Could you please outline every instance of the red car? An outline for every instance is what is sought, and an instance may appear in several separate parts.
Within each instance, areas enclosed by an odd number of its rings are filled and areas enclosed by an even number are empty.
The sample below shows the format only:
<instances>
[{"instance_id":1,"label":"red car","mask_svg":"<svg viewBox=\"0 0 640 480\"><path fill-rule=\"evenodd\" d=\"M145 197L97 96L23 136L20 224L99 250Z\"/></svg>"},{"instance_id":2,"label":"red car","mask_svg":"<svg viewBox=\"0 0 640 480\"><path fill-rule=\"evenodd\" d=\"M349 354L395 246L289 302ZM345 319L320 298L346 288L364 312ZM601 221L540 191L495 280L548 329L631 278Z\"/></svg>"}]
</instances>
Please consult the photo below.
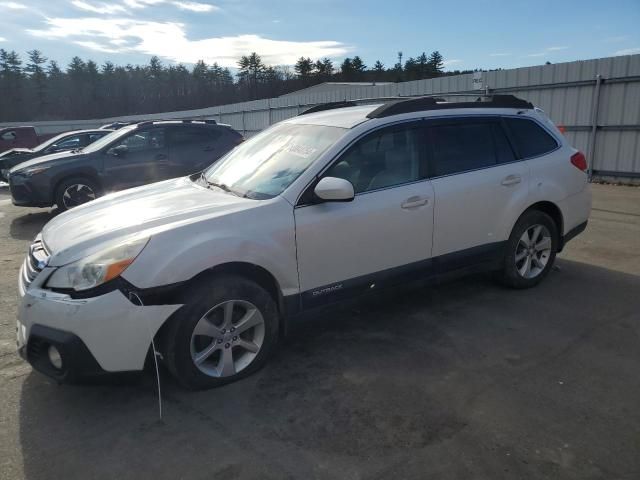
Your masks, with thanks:
<instances>
[{"instance_id":1,"label":"red car","mask_svg":"<svg viewBox=\"0 0 640 480\"><path fill-rule=\"evenodd\" d=\"M0 153L13 148L29 148L34 147L54 135L37 135L34 127L30 126L20 126L16 127L0 127Z\"/></svg>"}]
</instances>

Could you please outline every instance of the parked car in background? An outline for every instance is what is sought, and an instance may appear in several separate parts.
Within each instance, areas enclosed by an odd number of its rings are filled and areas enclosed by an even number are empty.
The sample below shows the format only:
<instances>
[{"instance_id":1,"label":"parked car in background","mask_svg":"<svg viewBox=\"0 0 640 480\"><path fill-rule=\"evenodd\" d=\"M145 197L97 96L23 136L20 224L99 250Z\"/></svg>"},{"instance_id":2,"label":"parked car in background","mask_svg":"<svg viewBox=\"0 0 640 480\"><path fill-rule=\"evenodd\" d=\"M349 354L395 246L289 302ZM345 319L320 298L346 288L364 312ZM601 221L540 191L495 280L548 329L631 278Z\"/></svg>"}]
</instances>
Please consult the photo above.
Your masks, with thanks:
<instances>
[{"instance_id":1,"label":"parked car in background","mask_svg":"<svg viewBox=\"0 0 640 480\"><path fill-rule=\"evenodd\" d=\"M16 127L0 127L0 153L15 148L32 148L55 135L38 135L34 126L18 126Z\"/></svg>"},{"instance_id":2,"label":"parked car in background","mask_svg":"<svg viewBox=\"0 0 640 480\"><path fill-rule=\"evenodd\" d=\"M92 130L81 130L66 132L60 134L42 143L31 149L25 148L15 148L4 152L0 154L0 181L7 181L7 175L9 170L13 167L30 159L48 154L84 148L99 139L114 131L105 129L94 129Z\"/></svg>"},{"instance_id":3,"label":"parked car in background","mask_svg":"<svg viewBox=\"0 0 640 480\"><path fill-rule=\"evenodd\" d=\"M84 149L42 156L22 163L10 170L8 179L14 205L22 206L47 207L57 205L60 210L65 210L94 199L106 193L194 173L206 168L234 147L243 141L243 136L229 126L209 121L148 121L124 127L103 137Z\"/></svg>"},{"instance_id":4,"label":"parked car in background","mask_svg":"<svg viewBox=\"0 0 640 480\"><path fill-rule=\"evenodd\" d=\"M586 227L592 201L584 155L572 147L543 112L513 96L492 96L490 101L451 103L422 98L380 105L357 106L302 115L279 123L248 140L202 173L110 195L53 218L36 238L20 272L19 351L38 370L60 381L106 372L142 370L153 339L172 375L189 388L211 388L242 378L264 365L289 322L314 309L417 279L427 279L454 272L489 270L511 288L535 287L551 270L557 253Z\"/></svg>"}]
</instances>

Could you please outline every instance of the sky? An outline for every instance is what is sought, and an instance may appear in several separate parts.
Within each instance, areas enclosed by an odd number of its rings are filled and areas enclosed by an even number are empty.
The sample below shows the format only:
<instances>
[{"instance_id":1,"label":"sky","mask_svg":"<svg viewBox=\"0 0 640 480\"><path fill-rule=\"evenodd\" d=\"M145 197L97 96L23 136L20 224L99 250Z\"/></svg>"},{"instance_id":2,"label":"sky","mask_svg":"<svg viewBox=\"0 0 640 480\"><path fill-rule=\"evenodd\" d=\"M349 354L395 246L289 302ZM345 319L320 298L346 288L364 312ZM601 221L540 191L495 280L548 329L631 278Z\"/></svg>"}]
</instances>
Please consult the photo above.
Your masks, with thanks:
<instances>
[{"instance_id":1,"label":"sky","mask_svg":"<svg viewBox=\"0 0 640 480\"><path fill-rule=\"evenodd\" d=\"M316 58L328 57L338 63L347 56L359 55L369 67L380 59L388 68L396 64L398 51L403 51L404 59L437 49L445 57L445 69L509 68L620 55L640 53L640 0L523 1L459 0L454 1L406 0L125 0L0 0L0 48L19 51L24 58L28 50L39 49L49 58L66 66L73 56L118 64L145 64L153 54L159 56L163 62L192 64L199 60L233 68L240 56L256 51L270 65L291 65L301 56Z\"/></svg>"}]
</instances>

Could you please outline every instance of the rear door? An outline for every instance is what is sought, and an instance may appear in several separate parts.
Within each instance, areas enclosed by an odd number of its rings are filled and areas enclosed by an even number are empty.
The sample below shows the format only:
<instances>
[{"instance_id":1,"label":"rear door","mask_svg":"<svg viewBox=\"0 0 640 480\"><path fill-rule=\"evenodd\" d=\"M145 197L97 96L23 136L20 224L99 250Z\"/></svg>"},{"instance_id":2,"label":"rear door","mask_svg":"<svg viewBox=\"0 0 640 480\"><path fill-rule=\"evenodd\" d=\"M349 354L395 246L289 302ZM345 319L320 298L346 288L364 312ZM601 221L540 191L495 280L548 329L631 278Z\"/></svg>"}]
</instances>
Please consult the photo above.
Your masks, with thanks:
<instances>
[{"instance_id":1,"label":"rear door","mask_svg":"<svg viewBox=\"0 0 640 480\"><path fill-rule=\"evenodd\" d=\"M111 145L105 156L105 176L110 187L121 189L154 182L168 177L166 173L168 169L168 150L166 144L164 127L154 127L146 130L135 130L115 144ZM108 153L113 152L113 148L124 144L127 148L125 153L120 154Z\"/></svg>"},{"instance_id":2,"label":"rear door","mask_svg":"<svg viewBox=\"0 0 640 480\"><path fill-rule=\"evenodd\" d=\"M513 220L526 206L528 198L529 170L526 162L517 160L499 117L470 117L465 118L430 121L426 130L429 148L429 172L435 195L433 255L443 270L454 269L478 262L499 261L504 243L508 238Z\"/></svg>"},{"instance_id":3,"label":"rear door","mask_svg":"<svg viewBox=\"0 0 640 480\"><path fill-rule=\"evenodd\" d=\"M221 133L220 129L202 125L179 125L167 127L169 154L169 163L168 174L172 177L188 175L205 169L222 154Z\"/></svg>"}]
</instances>

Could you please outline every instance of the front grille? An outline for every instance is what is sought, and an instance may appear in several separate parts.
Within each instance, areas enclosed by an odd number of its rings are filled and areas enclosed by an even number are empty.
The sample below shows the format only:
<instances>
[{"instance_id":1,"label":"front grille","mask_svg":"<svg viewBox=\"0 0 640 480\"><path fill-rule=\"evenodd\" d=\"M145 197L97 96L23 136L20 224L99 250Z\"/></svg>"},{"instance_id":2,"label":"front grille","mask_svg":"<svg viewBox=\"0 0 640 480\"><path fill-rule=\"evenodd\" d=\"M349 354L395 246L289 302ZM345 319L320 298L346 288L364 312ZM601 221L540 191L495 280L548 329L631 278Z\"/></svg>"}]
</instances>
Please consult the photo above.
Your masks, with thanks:
<instances>
[{"instance_id":1,"label":"front grille","mask_svg":"<svg viewBox=\"0 0 640 480\"><path fill-rule=\"evenodd\" d=\"M31 284L46 265L49 257L49 255L41 239L37 238L29 248L29 252L23 264L21 280L25 289Z\"/></svg>"}]
</instances>

